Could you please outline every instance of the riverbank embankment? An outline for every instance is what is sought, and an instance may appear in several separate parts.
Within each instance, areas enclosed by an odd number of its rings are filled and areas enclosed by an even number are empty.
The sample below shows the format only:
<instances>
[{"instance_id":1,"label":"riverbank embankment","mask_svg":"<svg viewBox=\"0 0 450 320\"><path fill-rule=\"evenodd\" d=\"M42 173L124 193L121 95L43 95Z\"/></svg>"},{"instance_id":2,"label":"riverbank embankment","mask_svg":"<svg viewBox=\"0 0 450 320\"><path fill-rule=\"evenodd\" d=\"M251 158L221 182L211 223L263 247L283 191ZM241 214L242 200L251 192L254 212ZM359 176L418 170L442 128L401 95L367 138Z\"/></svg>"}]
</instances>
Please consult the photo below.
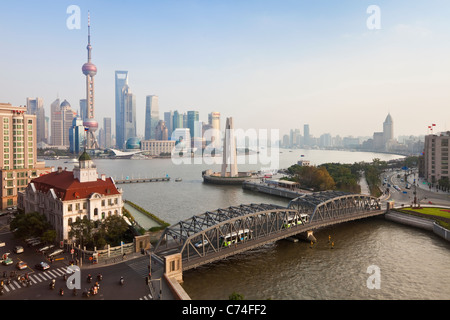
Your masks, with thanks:
<instances>
[{"instance_id":1,"label":"riverbank embankment","mask_svg":"<svg viewBox=\"0 0 450 320\"><path fill-rule=\"evenodd\" d=\"M450 230L447 229L439 225L434 219L421 217L417 216L397 210L390 210L385 214L385 218L388 220L418 228L425 229L423 230L431 231L445 240L450 241Z\"/></svg>"}]
</instances>

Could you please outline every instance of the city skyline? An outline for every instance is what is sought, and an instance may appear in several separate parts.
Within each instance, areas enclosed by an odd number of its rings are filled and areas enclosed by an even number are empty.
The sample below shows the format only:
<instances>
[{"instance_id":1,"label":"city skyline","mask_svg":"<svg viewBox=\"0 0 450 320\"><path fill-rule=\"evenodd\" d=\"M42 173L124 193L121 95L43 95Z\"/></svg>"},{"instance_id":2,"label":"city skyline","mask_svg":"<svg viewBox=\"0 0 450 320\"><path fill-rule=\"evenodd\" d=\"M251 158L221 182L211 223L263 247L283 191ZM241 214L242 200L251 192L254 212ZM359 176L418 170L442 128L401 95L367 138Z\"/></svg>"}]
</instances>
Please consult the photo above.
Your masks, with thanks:
<instances>
[{"instance_id":1,"label":"city skyline","mask_svg":"<svg viewBox=\"0 0 450 320\"><path fill-rule=\"evenodd\" d=\"M199 111L201 121L207 122L207 115L215 109L222 114L222 119L233 116L236 128L280 129L280 137L291 129L309 124L313 136L329 133L342 136L372 136L389 112L396 121L395 135L426 135L429 124L436 124L434 133L449 130L449 101L450 48L446 43L446 34L450 30L445 13L450 4L441 1L357 2L345 1L338 4L330 2L318 4L294 1L259 1L218 3L203 1L136 2L132 9L124 2L116 3L80 1L74 4L80 8L80 27L70 30L66 24L71 14L66 11L72 3L19 1L5 4L0 28L5 47L0 60L2 93L0 101L24 106L28 97L42 97L46 114L50 114L50 105L58 97L74 106L87 94L80 67L85 62L87 26L85 22L89 11L93 22L91 28L94 56L99 73L96 77L96 118L101 124L104 117L115 117L115 98L114 71L127 70L130 76L129 84L136 98L137 134L144 137L145 100L148 95L158 95L160 115L175 109L182 113L192 110ZM381 30L370 30L367 26L367 9L373 3L381 8ZM41 80L52 64L52 76Z\"/></svg>"}]
</instances>

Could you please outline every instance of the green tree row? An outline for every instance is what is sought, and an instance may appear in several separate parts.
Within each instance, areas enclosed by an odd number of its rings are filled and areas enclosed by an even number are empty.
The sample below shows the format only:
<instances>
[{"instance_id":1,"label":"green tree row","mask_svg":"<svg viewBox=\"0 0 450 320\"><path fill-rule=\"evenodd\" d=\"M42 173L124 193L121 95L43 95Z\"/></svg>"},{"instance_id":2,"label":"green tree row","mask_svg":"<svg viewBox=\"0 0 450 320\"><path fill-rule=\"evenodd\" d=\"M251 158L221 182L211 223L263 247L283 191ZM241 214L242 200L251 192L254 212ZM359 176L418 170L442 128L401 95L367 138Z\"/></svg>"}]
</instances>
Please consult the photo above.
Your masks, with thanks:
<instances>
[{"instance_id":1,"label":"green tree row","mask_svg":"<svg viewBox=\"0 0 450 320\"><path fill-rule=\"evenodd\" d=\"M108 243L112 246L119 246L121 241L125 242L129 242L133 240L133 233L131 229L122 217L113 215L106 218L102 221L96 220L97 221L92 221L86 218L81 219L77 219L69 225L71 229L69 232L69 237L74 238L76 243L81 244L87 248L92 250L95 247L102 250Z\"/></svg>"},{"instance_id":2,"label":"green tree row","mask_svg":"<svg viewBox=\"0 0 450 320\"><path fill-rule=\"evenodd\" d=\"M364 173L365 177L370 189L371 195L378 196L381 194L380 187L380 173L389 166L386 162L376 158L370 163L360 162L352 164L326 163L319 166L302 166L295 164L288 168L288 172L290 176L289 180L299 182L302 188L309 188L315 191L334 190L344 191L352 193L361 193L361 188L358 181L361 179L361 173ZM411 159L411 164L413 163L414 159Z\"/></svg>"}]
</instances>

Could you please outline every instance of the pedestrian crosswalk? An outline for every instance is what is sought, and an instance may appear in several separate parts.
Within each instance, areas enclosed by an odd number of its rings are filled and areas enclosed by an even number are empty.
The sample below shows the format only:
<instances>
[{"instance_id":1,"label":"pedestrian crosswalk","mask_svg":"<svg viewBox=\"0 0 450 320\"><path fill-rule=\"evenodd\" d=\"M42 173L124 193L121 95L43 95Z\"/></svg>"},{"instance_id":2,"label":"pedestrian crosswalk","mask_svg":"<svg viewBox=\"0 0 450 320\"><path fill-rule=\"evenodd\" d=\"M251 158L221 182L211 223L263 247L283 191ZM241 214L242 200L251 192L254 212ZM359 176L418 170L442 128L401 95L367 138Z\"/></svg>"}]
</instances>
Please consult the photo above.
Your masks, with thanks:
<instances>
[{"instance_id":1,"label":"pedestrian crosswalk","mask_svg":"<svg viewBox=\"0 0 450 320\"><path fill-rule=\"evenodd\" d=\"M147 259L141 259L136 261L130 262L128 262L127 265L139 275L144 278L149 275L149 260Z\"/></svg>"},{"instance_id":2,"label":"pedestrian crosswalk","mask_svg":"<svg viewBox=\"0 0 450 320\"><path fill-rule=\"evenodd\" d=\"M30 280L29 285L35 285L45 281L50 281L54 279L61 278L65 275L69 275L73 272L69 272L68 267L62 267L50 270L46 270L42 272L34 272L28 275L28 279ZM6 283L6 280L4 280L4 291L9 292L17 290L27 286L26 280L25 282L16 279L11 280L9 284Z\"/></svg>"},{"instance_id":3,"label":"pedestrian crosswalk","mask_svg":"<svg viewBox=\"0 0 450 320\"><path fill-rule=\"evenodd\" d=\"M150 295L152 294L149 294L144 296L140 298L138 299L140 300L153 300L152 296Z\"/></svg>"}]
</instances>

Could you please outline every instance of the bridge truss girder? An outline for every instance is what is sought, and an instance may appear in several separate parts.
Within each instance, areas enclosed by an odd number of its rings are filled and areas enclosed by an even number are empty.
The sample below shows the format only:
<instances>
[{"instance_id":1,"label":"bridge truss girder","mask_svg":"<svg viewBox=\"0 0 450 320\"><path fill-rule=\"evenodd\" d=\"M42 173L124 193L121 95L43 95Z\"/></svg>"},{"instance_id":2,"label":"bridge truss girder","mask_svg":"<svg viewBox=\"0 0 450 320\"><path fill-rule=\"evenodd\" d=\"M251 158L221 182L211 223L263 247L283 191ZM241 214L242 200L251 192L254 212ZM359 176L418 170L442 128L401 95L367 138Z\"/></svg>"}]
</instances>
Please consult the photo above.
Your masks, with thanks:
<instances>
[{"instance_id":1,"label":"bridge truss girder","mask_svg":"<svg viewBox=\"0 0 450 320\"><path fill-rule=\"evenodd\" d=\"M308 212L310 215L310 222L314 222L337 219L348 215L361 213L365 211L380 210L381 206L380 201L376 198L371 196L358 194L350 194L342 192L325 192L309 196L307 195L294 199L289 203L288 208L297 210L301 212Z\"/></svg>"},{"instance_id":2,"label":"bridge truss girder","mask_svg":"<svg viewBox=\"0 0 450 320\"><path fill-rule=\"evenodd\" d=\"M222 249L228 249L228 247L224 247L221 241L221 237L244 230L250 230L248 237L234 244L233 247L255 239L262 238L274 233L280 232L283 228L283 223L289 218L300 220L300 212L282 206L262 204L252 204L250 205L244 205L211 211L205 213L180 222L167 228L166 229L155 247L155 252L176 248L178 252L182 253L183 259L189 259L197 257L203 257L209 254L219 253ZM199 242L203 243L206 239L207 244L199 246L195 244Z\"/></svg>"}]
</instances>

